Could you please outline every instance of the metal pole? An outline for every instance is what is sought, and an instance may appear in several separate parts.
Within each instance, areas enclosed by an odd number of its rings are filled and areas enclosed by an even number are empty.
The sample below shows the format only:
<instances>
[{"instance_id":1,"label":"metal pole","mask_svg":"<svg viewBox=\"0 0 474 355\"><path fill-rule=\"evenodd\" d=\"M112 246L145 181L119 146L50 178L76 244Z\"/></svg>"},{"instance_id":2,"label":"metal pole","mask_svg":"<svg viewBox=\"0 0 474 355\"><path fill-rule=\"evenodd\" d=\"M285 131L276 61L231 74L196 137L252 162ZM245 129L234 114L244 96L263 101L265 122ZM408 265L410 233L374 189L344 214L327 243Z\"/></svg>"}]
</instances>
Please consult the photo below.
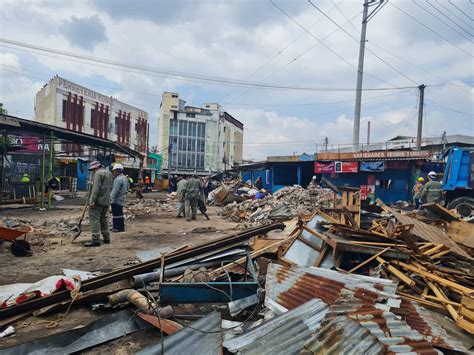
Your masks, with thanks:
<instances>
[{"instance_id":1,"label":"metal pole","mask_svg":"<svg viewBox=\"0 0 474 355\"><path fill-rule=\"evenodd\" d=\"M45 185L45 173L46 145L46 135L44 132L43 136L42 145L42 164L41 185L41 208L44 209L44 205Z\"/></svg>"},{"instance_id":2,"label":"metal pole","mask_svg":"<svg viewBox=\"0 0 474 355\"><path fill-rule=\"evenodd\" d=\"M8 131L4 130L3 135L3 143L2 162L2 178L1 189L0 201L4 202L3 201L3 200L5 189L5 165L7 149L7 132Z\"/></svg>"},{"instance_id":3,"label":"metal pole","mask_svg":"<svg viewBox=\"0 0 474 355\"><path fill-rule=\"evenodd\" d=\"M368 121L367 134L367 150L369 150L370 139L370 135L371 123L372 122Z\"/></svg>"},{"instance_id":4,"label":"metal pole","mask_svg":"<svg viewBox=\"0 0 474 355\"><path fill-rule=\"evenodd\" d=\"M359 151L359 139L360 127L361 107L362 89L363 77L363 73L365 50L367 21L369 0L364 0L363 11L360 45L358 65L357 83L355 103L354 121L353 128L353 151Z\"/></svg>"},{"instance_id":5,"label":"metal pole","mask_svg":"<svg viewBox=\"0 0 474 355\"><path fill-rule=\"evenodd\" d=\"M51 131L50 154L49 169L49 178L48 180L52 178L53 176L53 169L54 149L54 133L55 132ZM50 210L52 205L52 192L51 187L49 187L48 192L48 210Z\"/></svg>"},{"instance_id":6,"label":"metal pole","mask_svg":"<svg viewBox=\"0 0 474 355\"><path fill-rule=\"evenodd\" d=\"M424 90L426 86L423 84L418 87L419 89L420 95L419 99L418 116L417 134L416 143L416 148L417 150L421 150L422 129L423 117L424 96Z\"/></svg>"}]
</instances>

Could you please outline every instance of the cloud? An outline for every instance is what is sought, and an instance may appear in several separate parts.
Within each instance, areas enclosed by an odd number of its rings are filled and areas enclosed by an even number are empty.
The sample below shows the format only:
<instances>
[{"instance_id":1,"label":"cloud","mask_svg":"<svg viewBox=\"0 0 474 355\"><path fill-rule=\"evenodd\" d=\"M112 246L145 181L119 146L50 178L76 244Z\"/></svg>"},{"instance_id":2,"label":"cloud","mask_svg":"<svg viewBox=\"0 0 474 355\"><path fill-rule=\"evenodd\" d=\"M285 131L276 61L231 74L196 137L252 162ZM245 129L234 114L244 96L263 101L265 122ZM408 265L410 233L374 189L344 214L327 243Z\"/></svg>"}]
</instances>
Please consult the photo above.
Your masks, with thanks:
<instances>
[{"instance_id":1,"label":"cloud","mask_svg":"<svg viewBox=\"0 0 474 355\"><path fill-rule=\"evenodd\" d=\"M68 40L71 44L88 50L92 50L98 44L102 42L106 42L108 39L106 35L106 29L104 25L101 21L97 14L93 16L79 18L73 15L70 19L63 21L63 22L59 29L61 32Z\"/></svg>"}]
</instances>

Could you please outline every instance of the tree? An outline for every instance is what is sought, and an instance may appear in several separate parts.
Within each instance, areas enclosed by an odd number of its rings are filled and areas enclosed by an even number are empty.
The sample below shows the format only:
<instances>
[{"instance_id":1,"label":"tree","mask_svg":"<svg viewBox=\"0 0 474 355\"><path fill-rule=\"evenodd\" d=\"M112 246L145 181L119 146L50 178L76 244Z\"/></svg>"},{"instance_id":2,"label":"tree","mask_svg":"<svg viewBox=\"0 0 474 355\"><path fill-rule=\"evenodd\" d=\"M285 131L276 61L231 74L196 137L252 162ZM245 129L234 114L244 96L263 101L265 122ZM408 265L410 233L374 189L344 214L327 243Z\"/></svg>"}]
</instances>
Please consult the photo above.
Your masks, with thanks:
<instances>
[{"instance_id":1,"label":"tree","mask_svg":"<svg viewBox=\"0 0 474 355\"><path fill-rule=\"evenodd\" d=\"M3 103L0 102L0 114L7 115L8 113L8 111L4 108Z\"/></svg>"}]
</instances>

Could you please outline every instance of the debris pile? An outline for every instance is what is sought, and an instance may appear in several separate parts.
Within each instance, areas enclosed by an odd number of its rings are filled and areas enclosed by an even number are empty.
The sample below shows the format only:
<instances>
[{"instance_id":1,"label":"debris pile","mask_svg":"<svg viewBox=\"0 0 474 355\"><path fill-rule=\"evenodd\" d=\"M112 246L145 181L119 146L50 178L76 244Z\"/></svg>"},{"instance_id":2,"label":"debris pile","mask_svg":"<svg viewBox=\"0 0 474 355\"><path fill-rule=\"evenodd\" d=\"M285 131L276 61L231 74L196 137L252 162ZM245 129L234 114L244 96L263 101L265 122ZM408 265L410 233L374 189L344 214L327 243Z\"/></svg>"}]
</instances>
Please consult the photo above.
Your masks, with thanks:
<instances>
[{"instance_id":1,"label":"debris pile","mask_svg":"<svg viewBox=\"0 0 474 355\"><path fill-rule=\"evenodd\" d=\"M124 211L125 219L133 219L138 217L142 217L150 214L154 212L174 212L174 208L169 202L165 200L151 199L128 199Z\"/></svg>"},{"instance_id":2,"label":"debris pile","mask_svg":"<svg viewBox=\"0 0 474 355\"><path fill-rule=\"evenodd\" d=\"M298 216L310 214L316 207L330 208L334 200L334 193L329 189L311 186L306 189L297 185L286 187L276 192L272 195L270 194L261 199L249 199L239 203L234 202L223 207L219 215L226 219L238 223L244 222L248 225L249 223L266 224L276 220L286 220Z\"/></svg>"},{"instance_id":3,"label":"debris pile","mask_svg":"<svg viewBox=\"0 0 474 355\"><path fill-rule=\"evenodd\" d=\"M77 307L99 308L108 314L84 327L3 349L6 354L51 349L63 353L80 351L134 332L155 331L146 333L149 341L139 354L163 353L187 353L191 347L196 354L248 353L261 354L388 353L410 353L471 352L474 345L474 294L473 259L474 225L465 222L435 203L423 207L430 213L401 212L378 201L378 209L371 205L371 213L363 213L357 188L340 188L341 198L333 207L333 194L319 191L311 191L320 207L312 209L312 213L287 221L260 226L191 247L187 245L153 259L94 277L45 295L28 294L29 299L16 298L16 304L0 309L1 331L12 325L16 329L18 317L34 311L37 318ZM305 192L298 187L270 197L275 205L283 200L291 211L293 205L306 203ZM102 337L85 336L85 332L103 332ZM62 341L66 333L76 339L73 343ZM105 287L115 284L115 290Z\"/></svg>"}]
</instances>

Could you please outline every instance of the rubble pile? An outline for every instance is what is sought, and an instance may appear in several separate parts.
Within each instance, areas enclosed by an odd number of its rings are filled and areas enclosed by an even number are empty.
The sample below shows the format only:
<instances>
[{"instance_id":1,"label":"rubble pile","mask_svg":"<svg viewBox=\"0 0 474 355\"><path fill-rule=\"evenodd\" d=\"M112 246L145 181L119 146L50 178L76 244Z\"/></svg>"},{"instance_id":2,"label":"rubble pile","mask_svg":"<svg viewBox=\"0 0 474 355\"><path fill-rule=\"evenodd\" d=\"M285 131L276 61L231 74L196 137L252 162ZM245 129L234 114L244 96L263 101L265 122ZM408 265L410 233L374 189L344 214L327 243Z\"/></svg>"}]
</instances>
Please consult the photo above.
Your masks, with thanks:
<instances>
[{"instance_id":1,"label":"rubble pile","mask_svg":"<svg viewBox=\"0 0 474 355\"><path fill-rule=\"evenodd\" d=\"M133 219L138 217L142 217L154 212L174 212L175 210L171 204L167 201L160 200L156 199L128 199L126 205L124 208L124 213L125 219Z\"/></svg>"},{"instance_id":2,"label":"rubble pile","mask_svg":"<svg viewBox=\"0 0 474 355\"><path fill-rule=\"evenodd\" d=\"M333 205L334 195L332 190L315 186L311 186L306 189L297 185L289 186L277 191L273 195L269 194L261 199L249 199L240 203L234 202L223 207L219 215L226 219L237 223L246 222L244 223L268 224L275 220L283 220L298 216L309 214L317 207L329 208Z\"/></svg>"}]
</instances>

